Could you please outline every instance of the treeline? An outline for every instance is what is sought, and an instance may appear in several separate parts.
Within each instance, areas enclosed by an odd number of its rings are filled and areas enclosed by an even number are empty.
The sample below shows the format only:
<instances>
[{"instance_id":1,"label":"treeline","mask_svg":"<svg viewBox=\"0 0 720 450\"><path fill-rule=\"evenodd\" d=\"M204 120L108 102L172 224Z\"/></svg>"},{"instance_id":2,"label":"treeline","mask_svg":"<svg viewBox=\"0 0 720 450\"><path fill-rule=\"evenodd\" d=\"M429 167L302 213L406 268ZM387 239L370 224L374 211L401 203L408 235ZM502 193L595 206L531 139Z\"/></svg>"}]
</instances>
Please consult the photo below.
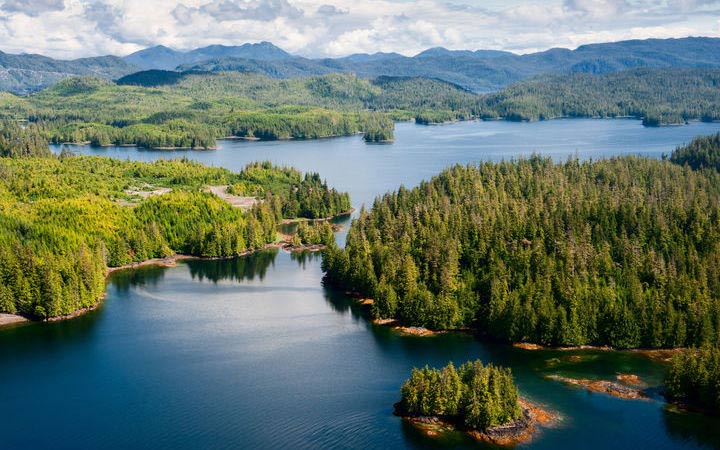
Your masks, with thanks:
<instances>
[{"instance_id":1,"label":"treeline","mask_svg":"<svg viewBox=\"0 0 720 450\"><path fill-rule=\"evenodd\" d=\"M720 172L720 132L716 135L696 137L687 145L679 148L671 152L670 160L676 164L687 165L695 170L705 168L713 169Z\"/></svg>"},{"instance_id":2,"label":"treeline","mask_svg":"<svg viewBox=\"0 0 720 450\"><path fill-rule=\"evenodd\" d=\"M97 157L63 156L0 158L0 312L18 313L37 318L65 315L95 304L103 293L106 268L180 253L210 257L230 256L260 248L277 240L277 226L283 218L282 203L278 197L267 196L246 213L205 190L207 185L231 185L243 179L243 173L233 173L225 169L211 168L185 160L161 161L150 163L123 161ZM339 194L323 185L315 188L328 198L348 199L346 194ZM306 232L306 239L327 239L324 231L314 229ZM269 166L264 169L269 174L286 170ZM331 202L326 211L336 214L335 203ZM2 131L16 140L15 132ZM258 186L263 189L269 185L260 180Z\"/></svg>"},{"instance_id":3,"label":"treeline","mask_svg":"<svg viewBox=\"0 0 720 450\"><path fill-rule=\"evenodd\" d=\"M280 168L267 161L248 164L240 174L237 182L228 187L228 193L235 195L256 197L264 199L275 198L279 203L282 217L291 218L307 218L311 219L328 218L349 211L351 207L349 194L337 192L334 188L329 188L326 182L321 179L318 173L307 173L303 176L300 171L289 167Z\"/></svg>"},{"instance_id":4,"label":"treeline","mask_svg":"<svg viewBox=\"0 0 720 450\"><path fill-rule=\"evenodd\" d=\"M295 246L308 245L330 245L335 242L335 238L333 230L330 224L326 221L308 223L303 221L298 223L297 233L293 237L291 244Z\"/></svg>"},{"instance_id":5,"label":"treeline","mask_svg":"<svg viewBox=\"0 0 720 450\"><path fill-rule=\"evenodd\" d=\"M697 349L689 349L674 356L665 379L666 397L671 400L683 402L706 409L715 413L720 412L720 349L716 346L704 346Z\"/></svg>"},{"instance_id":6,"label":"treeline","mask_svg":"<svg viewBox=\"0 0 720 450\"><path fill-rule=\"evenodd\" d=\"M593 344L620 348L693 346L720 340L720 177L716 171L694 171L666 161L629 157L590 162L571 159L561 165L537 156L517 161L453 167L411 190L403 188L375 200L371 212L363 211L350 229L345 250L332 246L324 253L323 266L329 282L376 299L371 310L374 317L395 318L406 324L439 329L470 327L496 339L566 346Z\"/></svg>"},{"instance_id":7,"label":"treeline","mask_svg":"<svg viewBox=\"0 0 720 450\"><path fill-rule=\"evenodd\" d=\"M452 362L441 369L429 368L413 369L411 376L401 387L401 401L397 406L400 414L410 416L438 417L449 422L459 424L470 429L483 431L495 426L506 424L522 416L518 393L510 369L490 365L484 366L481 360L466 363L456 370Z\"/></svg>"},{"instance_id":8,"label":"treeline","mask_svg":"<svg viewBox=\"0 0 720 450\"><path fill-rule=\"evenodd\" d=\"M227 120L227 125L223 129L227 135L245 137L253 137L266 140L288 139L292 138L311 139L326 137L351 135L364 132L366 140L375 140L380 133L388 139L392 139L394 124L390 118L378 113L364 112L340 112L322 109L310 109L303 107L286 107L277 110L261 111L247 111L231 114Z\"/></svg>"},{"instance_id":9,"label":"treeline","mask_svg":"<svg viewBox=\"0 0 720 450\"><path fill-rule=\"evenodd\" d=\"M158 124L135 124L122 127L116 127L111 125L91 123L70 123L51 130L49 134L51 142L56 144L67 143L88 143L94 146L125 145L135 145L140 147L157 148L214 148L217 134L211 126L204 124L193 123L183 119L174 119Z\"/></svg>"},{"instance_id":10,"label":"treeline","mask_svg":"<svg viewBox=\"0 0 720 450\"><path fill-rule=\"evenodd\" d=\"M5 120L7 121L0 121L0 157L19 157L42 156L48 156L50 152L46 141L39 132L37 128L34 124L21 124L14 121Z\"/></svg>"}]
</instances>

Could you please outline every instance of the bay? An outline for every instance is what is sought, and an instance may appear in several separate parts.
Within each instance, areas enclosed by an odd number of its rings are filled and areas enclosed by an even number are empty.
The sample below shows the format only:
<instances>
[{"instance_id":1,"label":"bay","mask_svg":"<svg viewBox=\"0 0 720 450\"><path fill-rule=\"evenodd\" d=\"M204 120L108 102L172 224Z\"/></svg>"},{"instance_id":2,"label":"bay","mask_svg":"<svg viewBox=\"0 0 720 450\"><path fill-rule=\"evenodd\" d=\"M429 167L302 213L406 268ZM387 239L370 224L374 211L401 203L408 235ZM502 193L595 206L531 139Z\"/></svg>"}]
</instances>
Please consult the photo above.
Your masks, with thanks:
<instances>
[{"instance_id":1,"label":"bay","mask_svg":"<svg viewBox=\"0 0 720 450\"><path fill-rule=\"evenodd\" d=\"M319 255L274 251L223 261L185 261L172 268L150 267L114 273L109 279L106 298L101 309L67 322L23 325L0 330L0 409L0 448L189 448L483 448L458 432L430 438L391 414L400 386L413 367L477 359L511 367L523 395L560 414L560 421L520 447L543 448L691 448L720 446L720 419L670 412L658 398L642 401L622 400L587 392L546 379L546 375L612 379L618 374L637 374L652 387L661 385L664 366L631 352L575 351L528 351L482 341L465 334L447 334L429 338L406 336L370 324L350 298L323 286ZM239 171L249 161L264 160L320 173L330 185L350 192L354 206L370 205L375 197L402 184L411 187L452 164L516 158L537 153L561 160L574 156L590 160L624 154L660 157L697 135L719 132L720 124L695 123L681 127L644 128L635 120L560 120L534 123L466 122L443 126L398 125L394 144L366 145L359 136L309 141L246 142L221 140L217 151L167 151L120 147L72 147L73 152L143 160L180 156Z\"/></svg>"}]
</instances>

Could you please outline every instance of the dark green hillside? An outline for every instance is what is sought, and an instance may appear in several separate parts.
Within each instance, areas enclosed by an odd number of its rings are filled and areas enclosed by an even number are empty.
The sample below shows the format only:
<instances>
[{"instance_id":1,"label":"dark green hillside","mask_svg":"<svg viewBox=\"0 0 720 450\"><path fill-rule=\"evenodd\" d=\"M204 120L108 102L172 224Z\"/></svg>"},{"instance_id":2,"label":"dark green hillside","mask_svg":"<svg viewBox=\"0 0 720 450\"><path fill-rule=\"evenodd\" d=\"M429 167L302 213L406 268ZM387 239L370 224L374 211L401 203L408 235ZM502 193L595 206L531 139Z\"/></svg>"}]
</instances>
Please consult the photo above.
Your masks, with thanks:
<instances>
[{"instance_id":1,"label":"dark green hillside","mask_svg":"<svg viewBox=\"0 0 720 450\"><path fill-rule=\"evenodd\" d=\"M410 191L403 188L377 199L371 211L363 211L348 233L346 249L330 248L322 261L330 282L374 299L373 316L398 319L405 324L440 329L474 326L479 332L504 341L525 341L551 345L608 345L619 348L688 346L719 341L720 317L720 175L715 171L694 171L666 161L627 157L593 162L571 160L558 165L547 159L536 157L527 160L452 167Z\"/></svg>"},{"instance_id":2,"label":"dark green hillside","mask_svg":"<svg viewBox=\"0 0 720 450\"><path fill-rule=\"evenodd\" d=\"M687 165L694 169L710 168L720 172L720 134L712 136L703 136L694 138L687 146L681 147L672 152L670 159L673 162L682 165Z\"/></svg>"},{"instance_id":3,"label":"dark green hillside","mask_svg":"<svg viewBox=\"0 0 720 450\"><path fill-rule=\"evenodd\" d=\"M629 116L643 119L646 125L655 125L683 123L688 120L720 120L720 69L665 69L659 70L637 69L635 70L598 75L579 73L567 75L547 75L513 85L498 93L484 97L485 114L521 120L540 120L561 117L620 117Z\"/></svg>"}]
</instances>

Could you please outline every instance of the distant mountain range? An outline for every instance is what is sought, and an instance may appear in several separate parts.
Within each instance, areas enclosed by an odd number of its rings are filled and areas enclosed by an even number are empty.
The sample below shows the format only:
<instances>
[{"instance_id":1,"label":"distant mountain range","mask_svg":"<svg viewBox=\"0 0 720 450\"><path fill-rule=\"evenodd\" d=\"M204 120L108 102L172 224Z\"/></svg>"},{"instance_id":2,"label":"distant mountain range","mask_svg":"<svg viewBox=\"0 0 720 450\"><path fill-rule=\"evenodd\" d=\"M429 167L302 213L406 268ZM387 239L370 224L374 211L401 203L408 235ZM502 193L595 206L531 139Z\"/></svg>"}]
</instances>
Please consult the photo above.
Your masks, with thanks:
<instances>
[{"instance_id":1,"label":"distant mountain range","mask_svg":"<svg viewBox=\"0 0 720 450\"><path fill-rule=\"evenodd\" d=\"M72 76L90 75L113 79L141 70L138 66L133 65L116 56L107 56L79 59L67 61L53 59L45 56L29 54L16 55L0 52L0 91L7 91L17 94L24 94L42 89L52 85L65 78Z\"/></svg>"},{"instance_id":2,"label":"distant mountain range","mask_svg":"<svg viewBox=\"0 0 720 450\"><path fill-rule=\"evenodd\" d=\"M499 51L454 51L441 48L432 48L412 57L390 53L362 54L332 59L311 59L294 56L262 60L255 58L226 56L193 63L186 63L176 68L182 71L208 71L235 70L257 72L276 78L287 78L341 72L353 72L365 77L390 76L406 76L436 78L451 82L477 92L495 91L511 83L543 73L564 73L581 72L601 74L640 67L658 68L665 67L720 67L720 38L684 38L680 39L658 39L625 41L613 43L585 45L573 50L558 48L532 54L522 55Z\"/></svg>"},{"instance_id":3,"label":"distant mountain range","mask_svg":"<svg viewBox=\"0 0 720 450\"><path fill-rule=\"evenodd\" d=\"M172 70L184 64L191 64L221 58L240 58L264 61L274 61L294 58L291 54L268 42L262 42L255 44L246 44L239 46L212 45L186 52L177 51L161 45L145 49L127 56L123 59L129 63L147 69L153 69Z\"/></svg>"},{"instance_id":4,"label":"distant mountain range","mask_svg":"<svg viewBox=\"0 0 720 450\"><path fill-rule=\"evenodd\" d=\"M691 37L690 38L634 40L581 46L574 50L556 48L541 52L524 55L492 50L450 50L443 48L432 48L411 57L393 53L356 54L340 58L306 58L293 55L268 42L235 46L214 45L184 52L161 46L150 47L122 58L108 56L67 61L61 61L38 55L9 55L0 52L0 90L23 94L47 87L64 78L77 75L92 75L114 79L142 70L155 69L186 71L244 71L260 73L275 78L292 78L340 72L354 72L363 77L402 76L435 78L450 82L476 92L496 91L511 83L543 73L568 73L579 72L600 74L641 67L657 68L670 67L688 68L693 67L720 68L720 38Z\"/></svg>"}]
</instances>

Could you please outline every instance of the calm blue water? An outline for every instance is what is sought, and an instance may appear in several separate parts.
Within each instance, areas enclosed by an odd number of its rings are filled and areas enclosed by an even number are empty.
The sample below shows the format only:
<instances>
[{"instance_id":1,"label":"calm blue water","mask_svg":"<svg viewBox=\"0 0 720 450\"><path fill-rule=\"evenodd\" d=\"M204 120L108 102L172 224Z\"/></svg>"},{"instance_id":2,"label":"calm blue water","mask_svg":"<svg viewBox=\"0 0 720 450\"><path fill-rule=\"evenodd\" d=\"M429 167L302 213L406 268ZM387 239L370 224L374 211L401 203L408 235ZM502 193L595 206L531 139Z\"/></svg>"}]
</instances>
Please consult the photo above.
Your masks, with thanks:
<instances>
[{"instance_id":1,"label":"calm blue water","mask_svg":"<svg viewBox=\"0 0 720 450\"><path fill-rule=\"evenodd\" d=\"M112 274L102 309L65 323L26 325L0 330L0 448L57 448L80 449L117 448L472 448L483 447L459 434L428 438L392 415L392 404L398 400L400 386L413 366L439 365L479 358L512 367L522 394L561 414L560 422L521 447L544 448L687 448L720 446L720 420L669 412L660 400L626 401L589 393L545 379L550 374L611 379L619 373L636 373L653 387L661 383L663 366L631 353L525 351L479 341L470 336L453 334L429 338L406 337L368 324L357 307L343 294L322 287L319 257L272 251L227 261L189 261L172 268L146 268ZM511 158L536 152L562 159L575 154L582 158L599 158L626 152L658 157L695 136L719 131L720 124L695 124L684 127L645 129L637 121L565 120L526 124L502 122L463 123L435 128L399 123L393 145L366 145L357 137L312 141L264 142L222 142L220 150L171 152L120 148L77 148L78 152L146 160L178 155L238 170L251 160L267 160L319 172L333 185L350 192L356 207L403 183L410 186L449 165L487 159Z\"/></svg>"}]
</instances>

